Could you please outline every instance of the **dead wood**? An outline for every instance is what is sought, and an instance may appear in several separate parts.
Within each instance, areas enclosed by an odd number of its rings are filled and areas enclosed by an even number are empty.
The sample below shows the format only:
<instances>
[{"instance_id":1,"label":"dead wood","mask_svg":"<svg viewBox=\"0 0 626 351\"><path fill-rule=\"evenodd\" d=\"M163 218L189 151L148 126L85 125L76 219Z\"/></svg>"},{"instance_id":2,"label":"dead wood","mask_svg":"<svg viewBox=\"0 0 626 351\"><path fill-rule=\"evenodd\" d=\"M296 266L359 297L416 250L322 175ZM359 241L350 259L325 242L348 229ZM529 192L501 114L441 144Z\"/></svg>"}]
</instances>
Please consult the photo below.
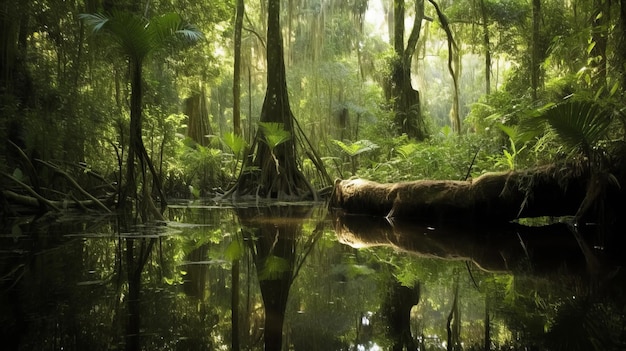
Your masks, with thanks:
<instances>
[{"instance_id":1,"label":"dead wood","mask_svg":"<svg viewBox=\"0 0 626 351\"><path fill-rule=\"evenodd\" d=\"M523 172L511 172L487 173L474 180L464 181L442 180L420 180L416 181L384 184L361 179L337 180L328 207L341 213L369 215L392 218L399 218L434 224L447 223L458 223L465 224L488 221L492 223L507 222L522 217L557 216L575 215L586 194L586 177L582 173L554 167L546 167Z\"/></svg>"}]
</instances>

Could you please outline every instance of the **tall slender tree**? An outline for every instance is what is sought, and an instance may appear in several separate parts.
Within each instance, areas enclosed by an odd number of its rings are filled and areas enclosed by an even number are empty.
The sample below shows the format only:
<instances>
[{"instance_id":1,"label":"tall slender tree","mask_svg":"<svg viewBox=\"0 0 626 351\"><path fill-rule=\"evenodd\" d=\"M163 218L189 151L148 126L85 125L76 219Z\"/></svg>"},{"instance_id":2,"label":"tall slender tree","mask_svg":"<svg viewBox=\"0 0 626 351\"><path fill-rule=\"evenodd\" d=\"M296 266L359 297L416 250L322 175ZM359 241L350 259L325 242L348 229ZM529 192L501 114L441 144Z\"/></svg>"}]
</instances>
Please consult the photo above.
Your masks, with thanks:
<instances>
[{"instance_id":1,"label":"tall slender tree","mask_svg":"<svg viewBox=\"0 0 626 351\"><path fill-rule=\"evenodd\" d=\"M141 206L136 205L144 221L148 219L148 210L155 209L151 197L152 192L148 187L146 176L148 168L153 178L153 185L160 198L162 210L166 204L160 178L146 150L142 136L142 125L143 93L142 70L143 65L151 53L165 47L173 37L181 37L188 41L196 41L202 38L202 33L192 26L185 23L179 14L170 13L149 19L127 12L113 12L109 15L97 14L82 14L81 18L97 33L103 32L110 36L127 59L129 63L131 74L130 120L129 147L126 168L126 183L122 186L119 201L119 207L126 213L132 213L132 202L127 201L129 196L137 202L143 194L144 198ZM138 181L136 171L138 165L141 178L141 185ZM139 185L143 186L143 191L139 192Z\"/></svg>"},{"instance_id":2,"label":"tall slender tree","mask_svg":"<svg viewBox=\"0 0 626 351\"><path fill-rule=\"evenodd\" d=\"M459 80L461 63L461 59L458 47L453 36L449 21L436 1L432 0L428 0L434 7L436 11L442 27L446 33L448 48L448 69L453 82L453 87L454 91L453 96L453 103L450 111L449 116L453 131L460 133L461 129L459 99Z\"/></svg>"},{"instance_id":3,"label":"tall slender tree","mask_svg":"<svg viewBox=\"0 0 626 351\"><path fill-rule=\"evenodd\" d=\"M491 52L490 43L489 22L489 17L485 0L480 0L481 24L483 31L483 46L485 53L485 94L488 95L491 93Z\"/></svg>"},{"instance_id":4,"label":"tall slender tree","mask_svg":"<svg viewBox=\"0 0 626 351\"><path fill-rule=\"evenodd\" d=\"M240 102L241 98L241 55L242 35L243 19L245 8L244 0L237 0L236 5L236 10L234 42L234 56L233 79L233 126L235 135L241 135L241 106Z\"/></svg>"},{"instance_id":5,"label":"tall slender tree","mask_svg":"<svg viewBox=\"0 0 626 351\"><path fill-rule=\"evenodd\" d=\"M538 96L538 91L540 83L541 67L541 54L540 31L541 7L541 0L532 0L532 42L531 65L531 82L532 96L533 100L536 100Z\"/></svg>"},{"instance_id":6,"label":"tall slender tree","mask_svg":"<svg viewBox=\"0 0 626 351\"><path fill-rule=\"evenodd\" d=\"M421 112L419 91L413 88L411 80L411 66L413 55L419 39L421 29L421 25L424 15L424 0L414 0L415 17L412 29L405 48L405 38L404 34L405 26L405 0L394 0L394 18L393 47L396 55L396 59L393 63L392 72L392 98L394 103L395 115L395 122L401 132L406 134L411 138L418 140L423 140L427 134L425 126Z\"/></svg>"}]
</instances>

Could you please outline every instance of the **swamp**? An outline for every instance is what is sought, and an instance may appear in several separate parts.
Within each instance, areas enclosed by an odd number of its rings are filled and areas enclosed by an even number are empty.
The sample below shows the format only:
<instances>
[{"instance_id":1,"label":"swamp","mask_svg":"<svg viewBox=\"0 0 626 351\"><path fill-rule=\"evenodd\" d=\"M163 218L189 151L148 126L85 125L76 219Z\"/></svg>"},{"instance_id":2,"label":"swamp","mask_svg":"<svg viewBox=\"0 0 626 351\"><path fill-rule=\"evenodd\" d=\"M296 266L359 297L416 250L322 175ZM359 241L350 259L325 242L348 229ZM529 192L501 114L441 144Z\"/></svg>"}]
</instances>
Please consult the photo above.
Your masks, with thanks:
<instances>
[{"instance_id":1,"label":"swamp","mask_svg":"<svg viewBox=\"0 0 626 351\"><path fill-rule=\"evenodd\" d=\"M104 0L0 0L0 336L5 350L254 350L561 351L626 349L626 229L626 2L602 0L228 0L224 1Z\"/></svg>"}]
</instances>

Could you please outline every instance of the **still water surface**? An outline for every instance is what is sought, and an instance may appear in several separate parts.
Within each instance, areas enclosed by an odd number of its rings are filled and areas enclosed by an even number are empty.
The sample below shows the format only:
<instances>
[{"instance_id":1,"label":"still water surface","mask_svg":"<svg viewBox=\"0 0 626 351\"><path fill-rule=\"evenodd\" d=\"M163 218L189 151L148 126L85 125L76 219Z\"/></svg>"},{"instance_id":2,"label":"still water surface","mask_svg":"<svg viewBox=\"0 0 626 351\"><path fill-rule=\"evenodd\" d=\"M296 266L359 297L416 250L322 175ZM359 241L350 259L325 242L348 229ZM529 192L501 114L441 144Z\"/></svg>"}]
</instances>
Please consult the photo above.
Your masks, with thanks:
<instances>
[{"instance_id":1,"label":"still water surface","mask_svg":"<svg viewBox=\"0 0 626 351\"><path fill-rule=\"evenodd\" d=\"M344 217L329 215L324 204L301 204L297 206L243 207L220 207L198 201L169 206L166 222L121 231L114 217L68 216L51 220L44 218L12 218L0 234L0 327L4 350L227 350L234 348L246 350L389 350L401 348L427 350L557 350L624 349L624 280L620 269L594 261L596 249L580 245L568 226L454 229L430 227L363 217Z\"/></svg>"}]
</instances>

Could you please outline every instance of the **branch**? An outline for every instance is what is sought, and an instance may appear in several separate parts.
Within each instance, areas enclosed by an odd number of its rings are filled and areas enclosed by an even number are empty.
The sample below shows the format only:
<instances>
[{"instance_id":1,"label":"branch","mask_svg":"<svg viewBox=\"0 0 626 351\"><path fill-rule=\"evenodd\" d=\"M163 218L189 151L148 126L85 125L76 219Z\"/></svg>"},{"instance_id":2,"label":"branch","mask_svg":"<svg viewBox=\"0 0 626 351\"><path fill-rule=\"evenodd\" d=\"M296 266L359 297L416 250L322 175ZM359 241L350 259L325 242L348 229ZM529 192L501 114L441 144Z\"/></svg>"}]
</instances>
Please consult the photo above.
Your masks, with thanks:
<instances>
[{"instance_id":1,"label":"branch","mask_svg":"<svg viewBox=\"0 0 626 351\"><path fill-rule=\"evenodd\" d=\"M71 185L81 193L90 199L99 207L103 209L110 214L111 210L96 198L88 192L81 187L71 176L64 171L59 168L55 165L49 162L38 159L36 161L48 167L53 170L53 171L62 175L69 181Z\"/></svg>"},{"instance_id":2,"label":"branch","mask_svg":"<svg viewBox=\"0 0 626 351\"><path fill-rule=\"evenodd\" d=\"M56 206L49 200L45 198L39 194L29 186L11 175L7 174L8 173L1 172L2 175L19 185L23 188L34 197L38 201L37 206L42 203L55 210L60 212L60 208ZM10 191L4 191L4 194Z\"/></svg>"},{"instance_id":3,"label":"branch","mask_svg":"<svg viewBox=\"0 0 626 351\"><path fill-rule=\"evenodd\" d=\"M404 57L405 60L409 61L404 63L411 65L410 64L410 60L413 54L419 38L421 30L421 22L424 18L424 6L423 0L415 0L415 13L416 13L414 22L413 27L408 39L407 46Z\"/></svg>"},{"instance_id":4,"label":"branch","mask_svg":"<svg viewBox=\"0 0 626 351\"><path fill-rule=\"evenodd\" d=\"M266 45L264 40L259 33L254 30L250 28L243 27L243 29L255 35L261 43L261 44L265 50L266 49Z\"/></svg>"}]
</instances>

